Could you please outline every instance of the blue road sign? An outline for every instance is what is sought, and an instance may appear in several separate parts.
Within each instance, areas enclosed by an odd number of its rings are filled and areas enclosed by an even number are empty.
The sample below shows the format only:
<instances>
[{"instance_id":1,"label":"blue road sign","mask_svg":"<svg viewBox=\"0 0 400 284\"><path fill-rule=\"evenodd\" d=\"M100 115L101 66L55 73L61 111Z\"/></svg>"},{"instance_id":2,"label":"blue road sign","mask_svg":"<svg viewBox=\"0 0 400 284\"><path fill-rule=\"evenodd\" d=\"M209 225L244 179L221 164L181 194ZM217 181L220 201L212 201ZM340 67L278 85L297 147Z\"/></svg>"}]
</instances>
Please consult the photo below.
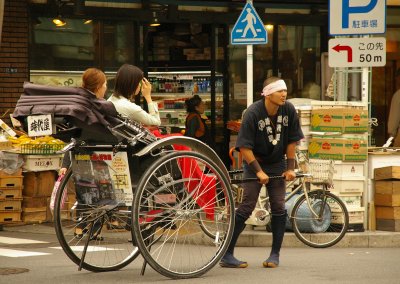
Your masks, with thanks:
<instances>
[{"instance_id":1,"label":"blue road sign","mask_svg":"<svg viewBox=\"0 0 400 284\"><path fill-rule=\"evenodd\" d=\"M329 33L332 35L351 35L374 34L383 34L386 30L386 0L329 0Z\"/></svg>"},{"instance_id":2,"label":"blue road sign","mask_svg":"<svg viewBox=\"0 0 400 284\"><path fill-rule=\"evenodd\" d=\"M249 1L244 7L240 15L235 24L231 33L231 44L251 45L258 44L266 44L268 41L267 31L264 26L264 25L252 4Z\"/></svg>"}]
</instances>

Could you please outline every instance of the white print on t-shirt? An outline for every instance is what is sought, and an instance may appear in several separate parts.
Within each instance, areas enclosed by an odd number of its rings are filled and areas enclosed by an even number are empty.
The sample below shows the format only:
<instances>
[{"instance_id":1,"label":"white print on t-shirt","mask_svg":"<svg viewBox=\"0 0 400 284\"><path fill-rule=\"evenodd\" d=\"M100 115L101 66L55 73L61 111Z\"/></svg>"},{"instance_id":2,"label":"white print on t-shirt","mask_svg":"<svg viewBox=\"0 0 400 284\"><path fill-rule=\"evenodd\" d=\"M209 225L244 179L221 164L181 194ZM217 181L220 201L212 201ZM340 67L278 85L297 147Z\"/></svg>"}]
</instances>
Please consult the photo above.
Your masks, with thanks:
<instances>
[{"instance_id":1,"label":"white print on t-shirt","mask_svg":"<svg viewBox=\"0 0 400 284\"><path fill-rule=\"evenodd\" d=\"M283 122L283 126L288 126L288 116L284 116L283 120L282 124Z\"/></svg>"}]
</instances>

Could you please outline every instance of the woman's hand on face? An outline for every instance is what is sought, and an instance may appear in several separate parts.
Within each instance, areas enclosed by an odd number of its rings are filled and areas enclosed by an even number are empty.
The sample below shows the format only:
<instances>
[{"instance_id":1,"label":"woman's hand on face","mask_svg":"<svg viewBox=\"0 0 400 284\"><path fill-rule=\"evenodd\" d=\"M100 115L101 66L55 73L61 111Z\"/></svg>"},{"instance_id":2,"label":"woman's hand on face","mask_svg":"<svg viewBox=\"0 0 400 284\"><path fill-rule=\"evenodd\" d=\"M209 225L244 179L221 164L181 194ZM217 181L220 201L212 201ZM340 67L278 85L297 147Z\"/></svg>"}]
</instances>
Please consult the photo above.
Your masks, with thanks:
<instances>
[{"instance_id":1,"label":"woman's hand on face","mask_svg":"<svg viewBox=\"0 0 400 284\"><path fill-rule=\"evenodd\" d=\"M142 81L142 89L141 91L143 96L146 100L147 102L151 101L151 94L152 86L150 82L145 78L143 78Z\"/></svg>"}]
</instances>

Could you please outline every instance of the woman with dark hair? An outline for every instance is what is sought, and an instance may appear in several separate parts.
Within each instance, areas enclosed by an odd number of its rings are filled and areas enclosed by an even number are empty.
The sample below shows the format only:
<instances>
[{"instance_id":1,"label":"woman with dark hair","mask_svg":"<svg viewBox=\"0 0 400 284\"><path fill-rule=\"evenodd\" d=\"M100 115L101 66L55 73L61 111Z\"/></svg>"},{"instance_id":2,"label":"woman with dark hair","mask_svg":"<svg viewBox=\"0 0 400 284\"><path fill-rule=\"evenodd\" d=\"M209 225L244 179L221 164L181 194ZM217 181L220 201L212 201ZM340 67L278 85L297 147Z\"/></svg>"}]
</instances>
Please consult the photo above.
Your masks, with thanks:
<instances>
[{"instance_id":1,"label":"woman with dark hair","mask_svg":"<svg viewBox=\"0 0 400 284\"><path fill-rule=\"evenodd\" d=\"M208 128L206 124L206 120L202 116L205 110L205 105L201 98L197 95L195 95L191 98L186 100L185 102L187 109L188 114L186 118L185 127L185 136L196 138L210 146L212 145L210 134Z\"/></svg>"},{"instance_id":2,"label":"woman with dark hair","mask_svg":"<svg viewBox=\"0 0 400 284\"><path fill-rule=\"evenodd\" d=\"M118 112L132 120L140 122L145 125L158 126L161 124L157 103L153 102L151 96L151 91L152 87L150 83L143 75L143 71L137 67L129 64L124 64L119 69L116 76L114 92L108 100L112 102ZM149 113L145 111L138 105L133 102L136 95L139 95L141 92L148 105Z\"/></svg>"}]
</instances>

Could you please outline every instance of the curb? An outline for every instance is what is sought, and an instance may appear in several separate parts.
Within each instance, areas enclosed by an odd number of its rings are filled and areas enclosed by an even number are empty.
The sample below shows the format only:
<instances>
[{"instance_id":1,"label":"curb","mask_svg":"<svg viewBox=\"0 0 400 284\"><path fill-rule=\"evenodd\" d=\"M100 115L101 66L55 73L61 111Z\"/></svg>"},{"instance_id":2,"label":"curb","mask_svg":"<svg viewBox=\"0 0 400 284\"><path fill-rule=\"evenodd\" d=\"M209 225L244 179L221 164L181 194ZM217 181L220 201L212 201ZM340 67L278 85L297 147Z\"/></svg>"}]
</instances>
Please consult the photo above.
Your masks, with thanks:
<instances>
[{"instance_id":1,"label":"curb","mask_svg":"<svg viewBox=\"0 0 400 284\"><path fill-rule=\"evenodd\" d=\"M365 231L363 232L348 232L342 240L333 247L352 248L400 248L400 232L376 231ZM249 229L252 226L248 226L241 234L238 240L237 246L248 247L270 247L272 243L272 234L261 228ZM18 226L4 226L3 231L26 233L49 234L56 234L52 223L45 223L43 224L34 224ZM286 232L284 238L282 246L285 247L291 247L295 248L302 247L308 247L308 246L299 241L293 232Z\"/></svg>"}]
</instances>

